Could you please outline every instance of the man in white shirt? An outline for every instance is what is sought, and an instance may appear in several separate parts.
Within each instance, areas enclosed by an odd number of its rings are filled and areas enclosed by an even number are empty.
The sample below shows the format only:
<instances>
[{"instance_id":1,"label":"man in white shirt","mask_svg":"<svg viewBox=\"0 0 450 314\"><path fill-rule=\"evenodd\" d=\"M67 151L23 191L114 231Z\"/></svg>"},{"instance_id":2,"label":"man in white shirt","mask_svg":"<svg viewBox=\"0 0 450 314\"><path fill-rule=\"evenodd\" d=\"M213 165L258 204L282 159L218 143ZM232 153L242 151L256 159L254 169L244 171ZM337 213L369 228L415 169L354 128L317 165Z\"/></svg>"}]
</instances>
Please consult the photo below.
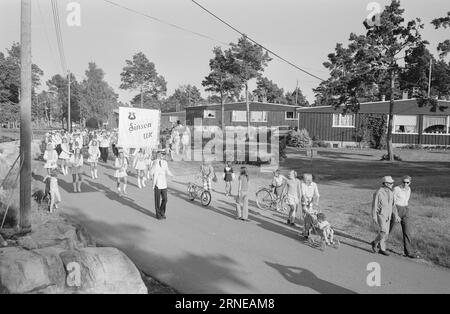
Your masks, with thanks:
<instances>
[{"instance_id":1,"label":"man in white shirt","mask_svg":"<svg viewBox=\"0 0 450 314\"><path fill-rule=\"evenodd\" d=\"M403 236L404 252L406 257L413 258L417 258L420 256L414 252L411 239L410 226L410 222L409 201L411 193L411 187L410 189L411 180L411 176L404 176L401 185L397 186L393 189L394 198L394 202L397 209L398 215L400 217ZM394 228L396 224L396 220L391 218L390 229L390 234Z\"/></svg>"},{"instance_id":2,"label":"man in white shirt","mask_svg":"<svg viewBox=\"0 0 450 314\"><path fill-rule=\"evenodd\" d=\"M99 148L101 153L101 158L105 164L106 162L107 164L108 156L108 150L110 143L110 139L107 133L102 133L100 140Z\"/></svg>"},{"instance_id":3,"label":"man in white shirt","mask_svg":"<svg viewBox=\"0 0 450 314\"><path fill-rule=\"evenodd\" d=\"M173 176L169 169L166 161L162 158L162 154L158 151L154 165L151 171L151 175L153 182L153 186L155 202L155 207L156 217L158 220L165 219L166 205L168 200L167 193L167 179L166 175Z\"/></svg>"}]
</instances>

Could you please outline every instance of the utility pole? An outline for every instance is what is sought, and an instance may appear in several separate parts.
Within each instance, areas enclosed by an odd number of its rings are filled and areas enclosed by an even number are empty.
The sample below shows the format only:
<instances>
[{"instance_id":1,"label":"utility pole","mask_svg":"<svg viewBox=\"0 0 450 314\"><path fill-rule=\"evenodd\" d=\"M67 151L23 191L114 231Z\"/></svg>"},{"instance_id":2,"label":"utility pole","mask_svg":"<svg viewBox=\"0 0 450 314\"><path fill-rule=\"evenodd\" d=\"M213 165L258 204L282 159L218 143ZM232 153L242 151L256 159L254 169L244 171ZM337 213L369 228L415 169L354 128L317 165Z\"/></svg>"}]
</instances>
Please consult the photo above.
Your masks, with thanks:
<instances>
[{"instance_id":1,"label":"utility pole","mask_svg":"<svg viewBox=\"0 0 450 314\"><path fill-rule=\"evenodd\" d=\"M31 49L31 0L21 0L21 72L20 77L21 81L20 90L20 110L21 114L20 137L20 227L20 233L26 233L31 231L31 142L32 138L31 121L32 82Z\"/></svg>"},{"instance_id":2,"label":"utility pole","mask_svg":"<svg viewBox=\"0 0 450 314\"><path fill-rule=\"evenodd\" d=\"M428 90L428 98L430 98L431 92L431 85L432 69L432 59L430 58L429 74Z\"/></svg>"},{"instance_id":3,"label":"utility pole","mask_svg":"<svg viewBox=\"0 0 450 314\"><path fill-rule=\"evenodd\" d=\"M70 100L71 92L71 74L69 69L68 71L68 115L67 128L68 132L70 132L72 131L71 126L71 98Z\"/></svg>"}]
</instances>

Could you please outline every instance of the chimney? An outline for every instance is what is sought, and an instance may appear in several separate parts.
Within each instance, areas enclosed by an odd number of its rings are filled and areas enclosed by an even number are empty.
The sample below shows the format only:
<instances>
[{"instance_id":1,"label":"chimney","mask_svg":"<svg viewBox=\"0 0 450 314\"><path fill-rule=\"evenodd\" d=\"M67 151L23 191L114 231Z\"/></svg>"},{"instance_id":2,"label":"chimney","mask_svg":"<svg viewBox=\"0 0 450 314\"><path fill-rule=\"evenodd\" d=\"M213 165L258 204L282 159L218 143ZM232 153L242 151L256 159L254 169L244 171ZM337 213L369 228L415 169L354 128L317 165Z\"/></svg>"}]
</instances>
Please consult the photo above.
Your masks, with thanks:
<instances>
[{"instance_id":1,"label":"chimney","mask_svg":"<svg viewBox=\"0 0 450 314\"><path fill-rule=\"evenodd\" d=\"M267 98L264 94L264 96L262 96L262 101L263 103L267 103Z\"/></svg>"},{"instance_id":2,"label":"chimney","mask_svg":"<svg viewBox=\"0 0 450 314\"><path fill-rule=\"evenodd\" d=\"M381 95L381 101L386 101L386 95L382 94L384 95Z\"/></svg>"},{"instance_id":3,"label":"chimney","mask_svg":"<svg viewBox=\"0 0 450 314\"><path fill-rule=\"evenodd\" d=\"M406 90L404 90L402 94L402 100L407 100L408 98L408 91Z\"/></svg>"}]
</instances>

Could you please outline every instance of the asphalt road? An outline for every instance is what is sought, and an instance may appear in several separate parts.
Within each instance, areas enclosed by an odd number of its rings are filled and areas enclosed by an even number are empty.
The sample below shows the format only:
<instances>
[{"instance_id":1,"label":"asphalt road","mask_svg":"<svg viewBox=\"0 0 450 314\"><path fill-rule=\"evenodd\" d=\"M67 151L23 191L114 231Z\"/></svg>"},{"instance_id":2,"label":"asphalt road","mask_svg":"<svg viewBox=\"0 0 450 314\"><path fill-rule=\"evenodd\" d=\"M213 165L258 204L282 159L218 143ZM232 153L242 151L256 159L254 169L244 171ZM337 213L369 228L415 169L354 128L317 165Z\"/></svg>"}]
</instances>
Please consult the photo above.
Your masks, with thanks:
<instances>
[{"instance_id":1,"label":"asphalt road","mask_svg":"<svg viewBox=\"0 0 450 314\"><path fill-rule=\"evenodd\" d=\"M343 244L339 249L328 248L323 252L302 241L299 235L300 228L289 227L284 222L284 218L270 213L260 212L251 201L250 223L235 220L233 198L226 197L220 192L213 192L213 201L209 207L202 207L198 201L191 202L186 196L186 177L177 177L169 180L169 200L166 220L155 220L153 194L151 186L138 190L136 177L129 177L128 197L117 196L111 161L108 165L99 164L99 179L93 180L85 176L82 193L72 193L71 176L60 177L60 187L63 200L61 211L80 220L101 244L120 248L145 272L183 293L406 293L450 293L450 274L448 270L429 266L395 256L386 257L364 250ZM366 280L369 274L367 264L377 262L380 266L381 286L369 287ZM223 192L223 187L220 183L216 188ZM90 172L85 165L85 173Z\"/></svg>"}]
</instances>

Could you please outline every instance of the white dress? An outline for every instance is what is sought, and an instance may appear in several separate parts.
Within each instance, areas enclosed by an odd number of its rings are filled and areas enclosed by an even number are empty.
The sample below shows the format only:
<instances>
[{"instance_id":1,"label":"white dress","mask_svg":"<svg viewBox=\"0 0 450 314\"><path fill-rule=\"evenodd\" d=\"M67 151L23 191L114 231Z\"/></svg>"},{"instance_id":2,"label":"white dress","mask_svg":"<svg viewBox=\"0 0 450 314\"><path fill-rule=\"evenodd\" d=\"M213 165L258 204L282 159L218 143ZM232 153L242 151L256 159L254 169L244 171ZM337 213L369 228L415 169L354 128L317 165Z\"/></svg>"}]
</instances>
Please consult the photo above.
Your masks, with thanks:
<instances>
[{"instance_id":1,"label":"white dress","mask_svg":"<svg viewBox=\"0 0 450 314\"><path fill-rule=\"evenodd\" d=\"M67 143L63 143L61 144L61 148L62 150L60 156L59 154L59 159L61 159L66 160L70 158L69 151L69 145Z\"/></svg>"},{"instance_id":2,"label":"white dress","mask_svg":"<svg viewBox=\"0 0 450 314\"><path fill-rule=\"evenodd\" d=\"M98 162L98 160L100 156L100 152L98 146L90 146L88 152L88 160L86 160L90 163L94 162Z\"/></svg>"},{"instance_id":3,"label":"white dress","mask_svg":"<svg viewBox=\"0 0 450 314\"><path fill-rule=\"evenodd\" d=\"M58 154L57 153L55 150L51 150L51 151L46 150L44 154L43 158L46 162L44 166L45 169L56 169L57 167Z\"/></svg>"},{"instance_id":4,"label":"white dress","mask_svg":"<svg viewBox=\"0 0 450 314\"><path fill-rule=\"evenodd\" d=\"M146 170L147 168L146 159L145 154L141 153L137 153L137 154L135 157L135 169L138 170Z\"/></svg>"},{"instance_id":5,"label":"white dress","mask_svg":"<svg viewBox=\"0 0 450 314\"><path fill-rule=\"evenodd\" d=\"M116 158L115 163L116 170L114 174L114 177L119 178L127 177L127 173L128 163L127 159L125 157L122 161L120 158Z\"/></svg>"}]
</instances>

